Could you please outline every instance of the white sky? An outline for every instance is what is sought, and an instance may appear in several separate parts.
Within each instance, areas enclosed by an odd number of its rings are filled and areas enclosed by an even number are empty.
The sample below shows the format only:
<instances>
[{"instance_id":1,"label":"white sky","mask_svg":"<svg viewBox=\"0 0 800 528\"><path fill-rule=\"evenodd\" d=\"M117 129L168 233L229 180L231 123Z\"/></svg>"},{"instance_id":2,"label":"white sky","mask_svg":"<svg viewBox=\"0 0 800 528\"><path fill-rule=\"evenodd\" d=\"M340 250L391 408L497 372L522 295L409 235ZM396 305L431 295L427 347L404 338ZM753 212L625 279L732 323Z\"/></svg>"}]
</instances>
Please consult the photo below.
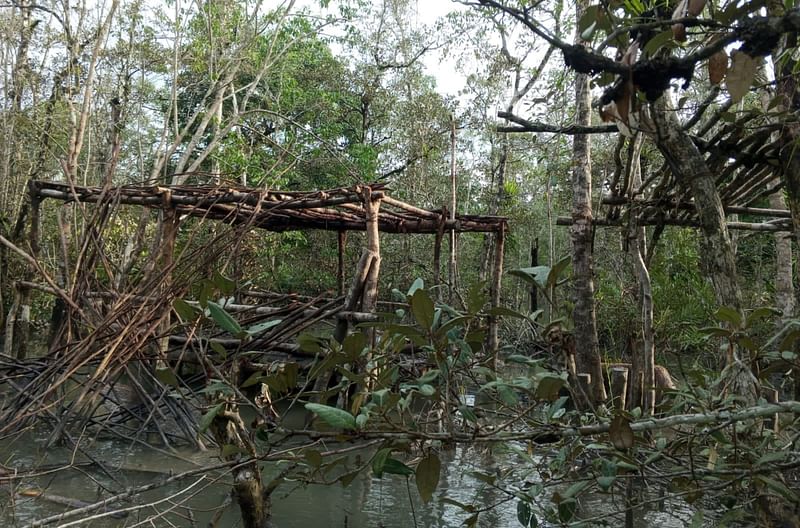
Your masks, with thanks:
<instances>
[{"instance_id":1,"label":"white sky","mask_svg":"<svg viewBox=\"0 0 800 528\"><path fill-rule=\"evenodd\" d=\"M422 61L426 68L426 73L435 79L438 91L444 95L456 96L466 83L465 77L456 69L456 61L446 59L440 50L431 50L423 56ZM416 0L417 17L415 21L417 25L433 27L436 21L451 12L467 9L466 7L450 0ZM319 0L296 0L295 9L307 8L312 12L320 12ZM337 9L333 0L327 11L329 13L335 13ZM372 0L374 5L383 0ZM276 6L286 2L275 2Z\"/></svg>"}]
</instances>

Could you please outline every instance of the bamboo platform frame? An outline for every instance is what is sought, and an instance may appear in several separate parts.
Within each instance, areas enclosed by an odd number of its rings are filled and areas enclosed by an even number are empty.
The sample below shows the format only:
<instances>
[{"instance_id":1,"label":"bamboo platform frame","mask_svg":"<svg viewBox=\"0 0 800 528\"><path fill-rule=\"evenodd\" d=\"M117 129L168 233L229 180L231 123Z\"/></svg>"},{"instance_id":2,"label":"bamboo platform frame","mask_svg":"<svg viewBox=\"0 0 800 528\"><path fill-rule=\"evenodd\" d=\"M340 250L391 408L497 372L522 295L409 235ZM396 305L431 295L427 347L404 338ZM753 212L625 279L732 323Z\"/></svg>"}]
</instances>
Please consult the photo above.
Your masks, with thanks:
<instances>
[{"instance_id":1,"label":"bamboo platform frame","mask_svg":"<svg viewBox=\"0 0 800 528\"><path fill-rule=\"evenodd\" d=\"M495 248L490 291L490 303L493 308L499 306L505 234L508 228L508 218L498 216L454 215L444 207L439 210L426 210L390 197L384 184L358 185L352 187L308 192L263 190L233 185L182 186L151 186L87 187L63 183L31 180L29 184L32 211L31 223L38 223L40 203L46 199L80 203L102 203L112 205L135 205L163 211L168 228L164 229L162 251L172 251L182 217L189 216L277 232L313 229L338 232L338 286L340 295L345 294L342 313L366 316L375 312L378 294L377 289L380 270L380 233L435 235L434 248L434 265L438 271L443 232L458 233L472 232L494 234ZM364 231L367 239L348 291L344 291L344 254L348 231ZM487 347L493 355L499 348L498 323L496 316L489 316ZM342 341L354 317L339 317L335 337ZM163 262L170 262L171 255L163 254ZM31 233L38 235L38 226L32 225Z\"/></svg>"}]
</instances>

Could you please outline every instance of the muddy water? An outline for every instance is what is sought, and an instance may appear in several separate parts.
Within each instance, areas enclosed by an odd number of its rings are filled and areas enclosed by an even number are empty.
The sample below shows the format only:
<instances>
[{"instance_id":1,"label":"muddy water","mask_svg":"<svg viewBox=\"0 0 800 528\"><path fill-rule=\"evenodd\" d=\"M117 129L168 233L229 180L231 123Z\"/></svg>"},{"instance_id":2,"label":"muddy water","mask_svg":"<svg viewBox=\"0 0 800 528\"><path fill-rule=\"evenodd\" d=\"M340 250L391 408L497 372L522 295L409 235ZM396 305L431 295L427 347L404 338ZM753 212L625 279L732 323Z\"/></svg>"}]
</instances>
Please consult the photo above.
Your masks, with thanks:
<instances>
[{"instance_id":1,"label":"muddy water","mask_svg":"<svg viewBox=\"0 0 800 528\"><path fill-rule=\"evenodd\" d=\"M278 528L377 527L459 527L471 515L453 503L473 504L476 508L489 510L480 514L478 526L491 527L518 527L516 500L472 475L474 471L493 474L502 466L514 465L511 455L494 455L464 446L442 452L442 477L433 501L426 505L421 503L413 479L407 483L404 477L386 474L381 480L364 472L347 487L337 484L326 486L287 482L273 493L274 522ZM110 475L88 466L47 474L18 483L18 490L35 487L45 489L51 494L91 502L132 487L157 482L170 474L217 463L212 454L187 451L171 454L115 441L98 441L89 445L88 452L109 470ZM102 518L83 525L101 528L144 526L207 526L214 512L229 497L230 479L226 474L217 473L207 478L195 477L145 493L134 502L117 502L116 509L152 503L129 513L125 519ZM64 448L44 450L40 441L29 437L10 444L0 444L0 463L6 467L38 467L64 463L72 459L72 451ZM35 520L62 512L69 508L38 499L17 496L12 500L8 486L0 486L0 526L24 526ZM693 514L682 501L654 504L654 510L636 512L635 526L676 527L688 525ZM608 511L607 521L613 526L622 526L622 518L612 514L623 507L622 498L604 494L581 498L581 516L595 518ZM217 527L240 526L237 506L227 507ZM274 464L263 467L266 475L275 474L280 468ZM78 454L74 460L86 460Z\"/></svg>"}]
</instances>

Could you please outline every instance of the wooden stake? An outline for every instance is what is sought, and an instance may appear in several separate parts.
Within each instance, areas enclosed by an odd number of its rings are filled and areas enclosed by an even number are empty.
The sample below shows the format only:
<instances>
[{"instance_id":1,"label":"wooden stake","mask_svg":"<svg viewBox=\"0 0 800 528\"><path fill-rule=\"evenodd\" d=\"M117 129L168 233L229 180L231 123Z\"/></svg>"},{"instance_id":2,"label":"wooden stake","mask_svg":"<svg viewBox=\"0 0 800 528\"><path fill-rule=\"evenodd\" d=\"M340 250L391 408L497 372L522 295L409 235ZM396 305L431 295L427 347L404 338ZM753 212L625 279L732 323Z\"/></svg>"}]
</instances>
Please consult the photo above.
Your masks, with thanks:
<instances>
[{"instance_id":1,"label":"wooden stake","mask_svg":"<svg viewBox=\"0 0 800 528\"><path fill-rule=\"evenodd\" d=\"M342 230L338 232L338 258L337 281L337 295L341 296L344 294L345 284L344 261L347 241L347 232Z\"/></svg>"},{"instance_id":2,"label":"wooden stake","mask_svg":"<svg viewBox=\"0 0 800 528\"><path fill-rule=\"evenodd\" d=\"M499 307L501 295L504 248L505 230L501 229L496 235L495 250L495 256L493 269L492 284L490 293L491 307L495 308ZM489 340L488 344L490 353L493 357L494 363L499 346L498 319L495 315L489 318Z\"/></svg>"}]
</instances>

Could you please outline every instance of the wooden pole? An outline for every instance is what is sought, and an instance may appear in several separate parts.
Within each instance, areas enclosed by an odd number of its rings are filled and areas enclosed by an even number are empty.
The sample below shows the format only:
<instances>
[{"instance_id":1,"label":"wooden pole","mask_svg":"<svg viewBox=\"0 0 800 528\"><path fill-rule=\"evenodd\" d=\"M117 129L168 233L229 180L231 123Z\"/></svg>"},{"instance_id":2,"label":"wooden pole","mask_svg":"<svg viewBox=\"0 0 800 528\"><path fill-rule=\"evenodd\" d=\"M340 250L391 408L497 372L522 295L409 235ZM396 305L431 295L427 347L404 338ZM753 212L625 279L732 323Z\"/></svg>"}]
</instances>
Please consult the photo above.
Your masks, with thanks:
<instances>
[{"instance_id":1,"label":"wooden pole","mask_svg":"<svg viewBox=\"0 0 800 528\"><path fill-rule=\"evenodd\" d=\"M338 233L338 258L337 281L337 295L344 295L345 281L344 264L347 240L347 231L341 230Z\"/></svg>"},{"instance_id":2,"label":"wooden pole","mask_svg":"<svg viewBox=\"0 0 800 528\"><path fill-rule=\"evenodd\" d=\"M164 294L168 294L171 288L172 282L172 274L174 263L174 252L179 224L179 216L175 207L170 207L164 210L162 220L162 232L161 245L159 259L161 270L164 274L163 280L161 284L161 289ZM168 311L162 317L159 327L159 332L162 337L159 340L158 346L160 354L165 355L169 347L169 332L171 324L170 312Z\"/></svg>"},{"instance_id":3,"label":"wooden pole","mask_svg":"<svg viewBox=\"0 0 800 528\"><path fill-rule=\"evenodd\" d=\"M442 289L438 287L441 283L441 248L445 227L445 219L447 215L447 209L443 207L441 214L439 228L436 233L434 245L433 268L434 266L433 275L433 285L436 286L439 292L438 296L441 301L443 297Z\"/></svg>"},{"instance_id":4,"label":"wooden pole","mask_svg":"<svg viewBox=\"0 0 800 528\"><path fill-rule=\"evenodd\" d=\"M502 276L504 249L505 230L503 227L496 235L495 250L495 256L493 269L492 284L490 292L491 308L497 308L500 304L502 281ZM499 346L498 318L492 315L489 319L489 351L492 356L494 363Z\"/></svg>"},{"instance_id":5,"label":"wooden pole","mask_svg":"<svg viewBox=\"0 0 800 528\"><path fill-rule=\"evenodd\" d=\"M792 231L792 227L787 221L764 222L760 223L740 222L731 222L726 223L728 230L740 230L762 232L787 232ZM639 226L653 226L662 225L692 228L700 228L700 222L694 219L674 218L645 218L640 220ZM612 220L599 218L592 219L592 226L604 227L615 226L619 227L624 225L621 219ZM556 224L562 226L570 226L573 222L571 217L561 216L556 219Z\"/></svg>"},{"instance_id":6,"label":"wooden pole","mask_svg":"<svg viewBox=\"0 0 800 528\"><path fill-rule=\"evenodd\" d=\"M378 288L378 283L381 261L380 246L379 216L381 201L381 197L372 193L370 188L366 187L364 191L364 206L366 211L367 223L367 228L366 232L367 240L367 249L372 256L364 287L361 307L363 312L370 313L374 312L377 306ZM373 344L375 335L374 329L368 330L368 336Z\"/></svg>"},{"instance_id":7,"label":"wooden pole","mask_svg":"<svg viewBox=\"0 0 800 528\"><path fill-rule=\"evenodd\" d=\"M454 117L451 115L450 119L451 129L450 133L451 147L450 173L451 195L449 220L453 223L455 223L457 203L456 158L456 125ZM453 305L454 293L456 286L456 232L454 226L450 231L449 278L448 286L449 304Z\"/></svg>"},{"instance_id":8,"label":"wooden pole","mask_svg":"<svg viewBox=\"0 0 800 528\"><path fill-rule=\"evenodd\" d=\"M532 313L538 311L538 294L536 284L532 282L530 292L530 312ZM534 267L538 266L538 260L539 242L537 237L534 241L531 247L531 267Z\"/></svg>"},{"instance_id":9,"label":"wooden pole","mask_svg":"<svg viewBox=\"0 0 800 528\"><path fill-rule=\"evenodd\" d=\"M628 385L629 369L620 366L610 368L610 388L613 401L615 407L620 410L624 410L626 407L627 385Z\"/></svg>"}]
</instances>

